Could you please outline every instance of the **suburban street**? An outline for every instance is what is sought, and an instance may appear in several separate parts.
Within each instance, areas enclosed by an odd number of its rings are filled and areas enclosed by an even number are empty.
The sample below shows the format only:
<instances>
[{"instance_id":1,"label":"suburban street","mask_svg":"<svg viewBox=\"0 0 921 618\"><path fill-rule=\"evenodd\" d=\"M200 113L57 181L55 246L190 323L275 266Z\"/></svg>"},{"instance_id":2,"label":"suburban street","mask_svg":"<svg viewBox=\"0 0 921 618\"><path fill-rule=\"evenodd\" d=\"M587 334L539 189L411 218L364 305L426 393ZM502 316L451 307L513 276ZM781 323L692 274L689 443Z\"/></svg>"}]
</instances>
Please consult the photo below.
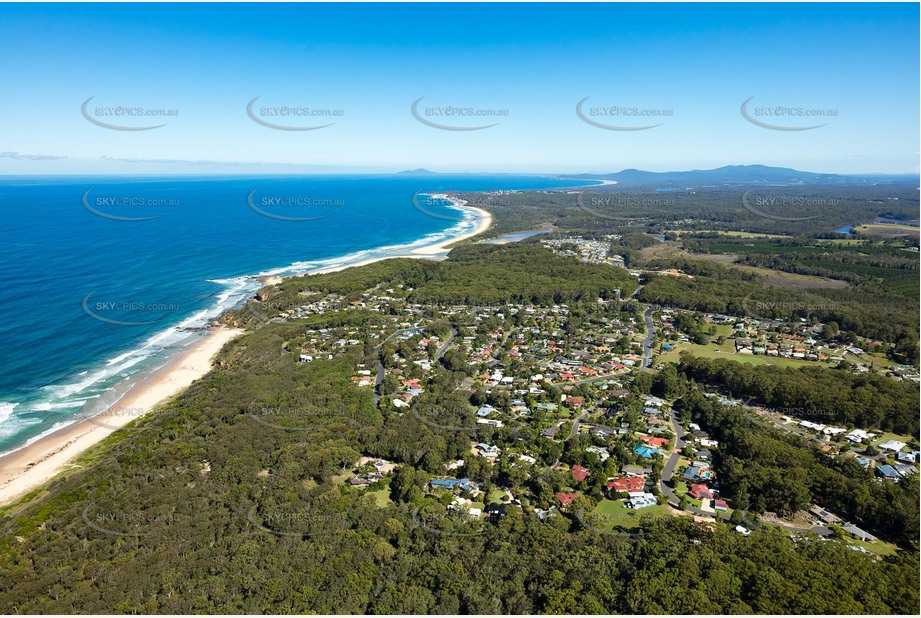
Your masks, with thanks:
<instances>
[{"instance_id":1,"label":"suburban street","mask_svg":"<svg viewBox=\"0 0 921 618\"><path fill-rule=\"evenodd\" d=\"M385 375L385 369L380 355L383 346L394 337L406 332L418 329L413 328L409 329L401 329L394 332L378 345L374 349L377 359L377 371L374 384L374 401L376 407L381 399L380 387ZM446 341L438 350L436 354L435 360L440 361L454 340L459 331L452 325L450 336Z\"/></svg>"},{"instance_id":2,"label":"suburban street","mask_svg":"<svg viewBox=\"0 0 921 618\"><path fill-rule=\"evenodd\" d=\"M659 489L668 499L670 505L677 508L680 502L678 497L667 483L672 479L676 467L680 458L680 454L685 445L684 438L686 434L676 415L674 410L669 410L669 414L673 432L676 436L676 444L664 466L661 473L659 483ZM697 514L712 515L709 513L701 512ZM692 508L688 510L695 512Z\"/></svg>"},{"instance_id":3,"label":"suburban street","mask_svg":"<svg viewBox=\"0 0 921 618\"><path fill-rule=\"evenodd\" d=\"M655 333L654 325L652 315L653 311L653 307L649 306L644 313L646 328L647 333L643 343L643 356L640 371L645 371L649 369L650 364Z\"/></svg>"},{"instance_id":4,"label":"suburban street","mask_svg":"<svg viewBox=\"0 0 921 618\"><path fill-rule=\"evenodd\" d=\"M381 356L381 351L383 346L394 337L400 334L414 329L400 329L390 335L374 348L374 352L377 358L377 372L375 377L373 398L375 406L377 406L381 398L379 387L383 380L385 375L385 370Z\"/></svg>"},{"instance_id":5,"label":"suburban street","mask_svg":"<svg viewBox=\"0 0 921 618\"><path fill-rule=\"evenodd\" d=\"M436 353L435 360L440 362L447 350L453 342L458 333L458 331L452 324L451 329L451 333L449 337L444 344L440 347Z\"/></svg>"},{"instance_id":6,"label":"suburban street","mask_svg":"<svg viewBox=\"0 0 921 618\"><path fill-rule=\"evenodd\" d=\"M670 506L677 508L681 501L667 482L672 480L675 470L680 458L680 454L686 443L685 439L686 433L673 409L669 413L673 433L676 435L676 444L662 470L659 482L659 489L667 498ZM725 512L717 513L700 509L689 504L685 511L699 516L717 518L728 522L731 514ZM779 522L772 522L768 525L776 526L792 532L804 532L810 529L786 524ZM820 526L811 528L814 532L818 530Z\"/></svg>"}]
</instances>

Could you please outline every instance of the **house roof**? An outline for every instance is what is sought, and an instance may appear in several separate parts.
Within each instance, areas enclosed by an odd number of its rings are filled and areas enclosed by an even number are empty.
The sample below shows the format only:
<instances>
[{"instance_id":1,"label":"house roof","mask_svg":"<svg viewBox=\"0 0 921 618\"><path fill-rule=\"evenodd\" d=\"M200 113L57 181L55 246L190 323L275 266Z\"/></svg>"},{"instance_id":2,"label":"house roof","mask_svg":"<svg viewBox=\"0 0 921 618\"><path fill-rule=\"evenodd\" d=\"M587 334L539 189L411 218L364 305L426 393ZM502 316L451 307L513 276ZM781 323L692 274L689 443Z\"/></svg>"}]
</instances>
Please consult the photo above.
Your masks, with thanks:
<instances>
[{"instance_id":1,"label":"house roof","mask_svg":"<svg viewBox=\"0 0 921 618\"><path fill-rule=\"evenodd\" d=\"M607 485L608 489L621 492L638 492L643 491L646 482L644 478L640 477L618 477L608 481Z\"/></svg>"},{"instance_id":2,"label":"house roof","mask_svg":"<svg viewBox=\"0 0 921 618\"><path fill-rule=\"evenodd\" d=\"M578 493L570 493L558 492L554 495L560 503L564 506L571 504L578 496Z\"/></svg>"},{"instance_id":3,"label":"house roof","mask_svg":"<svg viewBox=\"0 0 921 618\"><path fill-rule=\"evenodd\" d=\"M895 468L887 464L883 464L885 465L878 466L874 469L878 472L877 473L887 478L896 479L901 478Z\"/></svg>"},{"instance_id":4,"label":"house roof","mask_svg":"<svg viewBox=\"0 0 921 618\"><path fill-rule=\"evenodd\" d=\"M688 493L693 497L697 499L705 498L712 499L713 497L712 491L706 485L700 484L692 484Z\"/></svg>"},{"instance_id":5,"label":"house roof","mask_svg":"<svg viewBox=\"0 0 921 618\"><path fill-rule=\"evenodd\" d=\"M572 476L575 481L583 481L587 479L591 474L590 470L580 465L576 465L571 469Z\"/></svg>"},{"instance_id":6,"label":"house roof","mask_svg":"<svg viewBox=\"0 0 921 618\"><path fill-rule=\"evenodd\" d=\"M651 458L660 453L659 449L653 447L647 446L637 446L634 450L635 454L645 458Z\"/></svg>"}]
</instances>

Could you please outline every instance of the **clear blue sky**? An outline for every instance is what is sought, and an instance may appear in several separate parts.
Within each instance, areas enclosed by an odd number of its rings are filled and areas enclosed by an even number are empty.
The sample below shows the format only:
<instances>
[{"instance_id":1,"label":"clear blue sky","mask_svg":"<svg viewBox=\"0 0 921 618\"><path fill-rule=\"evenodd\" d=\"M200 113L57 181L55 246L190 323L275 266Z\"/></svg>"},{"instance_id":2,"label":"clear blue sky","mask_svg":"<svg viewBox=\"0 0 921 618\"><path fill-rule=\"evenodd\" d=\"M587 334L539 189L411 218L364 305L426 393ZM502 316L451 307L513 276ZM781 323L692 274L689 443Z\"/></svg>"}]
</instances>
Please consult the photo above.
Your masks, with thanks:
<instances>
[{"instance_id":1,"label":"clear blue sky","mask_svg":"<svg viewBox=\"0 0 921 618\"><path fill-rule=\"evenodd\" d=\"M827 172L917 172L919 157L919 5L915 4L714 4L292 5L5 5L0 5L0 109L0 173L194 173L262 171L394 171L422 166L436 171L607 172L632 167L659 171L758 163ZM315 131L278 131L249 120L245 104L258 95L260 105L342 109L333 126ZM422 106L451 106L509 110L496 127L477 131L444 131L425 125L410 114L411 104L422 96ZM784 106L836 110L826 126L808 131L774 131L754 125L741 116L740 105L751 96L751 107ZM81 104L91 96L95 106L138 106L179 110L178 116L164 120L117 120L126 125L170 123L153 131L114 131L98 127L81 116ZM665 119L596 118L619 126L664 125L644 131L608 131L590 125L576 116L576 104L589 96L584 108L616 106L673 110ZM763 119L786 127L818 124L808 118ZM462 127L485 122L428 117ZM290 124L322 124L311 118L283 120Z\"/></svg>"}]
</instances>

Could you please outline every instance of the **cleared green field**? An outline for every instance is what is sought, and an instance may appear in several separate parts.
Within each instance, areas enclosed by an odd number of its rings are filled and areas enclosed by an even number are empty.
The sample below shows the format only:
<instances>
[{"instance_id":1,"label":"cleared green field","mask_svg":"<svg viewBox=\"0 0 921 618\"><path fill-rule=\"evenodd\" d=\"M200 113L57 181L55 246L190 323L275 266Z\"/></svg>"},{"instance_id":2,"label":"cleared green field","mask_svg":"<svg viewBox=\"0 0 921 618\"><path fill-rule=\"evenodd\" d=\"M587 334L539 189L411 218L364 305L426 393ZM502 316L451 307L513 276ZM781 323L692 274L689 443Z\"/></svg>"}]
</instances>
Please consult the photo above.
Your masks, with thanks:
<instances>
[{"instance_id":1,"label":"cleared green field","mask_svg":"<svg viewBox=\"0 0 921 618\"><path fill-rule=\"evenodd\" d=\"M902 225L896 224L866 224L855 227L855 232L858 234L873 237L890 238L902 236L912 236L917 237L919 234L919 228L915 226Z\"/></svg>"},{"instance_id":2,"label":"cleared green field","mask_svg":"<svg viewBox=\"0 0 921 618\"><path fill-rule=\"evenodd\" d=\"M744 238L773 238L777 239L782 238L794 238L794 236L773 234L735 231L725 231L721 230L717 232L723 235ZM713 230L709 231L672 230L668 230L665 234L700 233L713 233Z\"/></svg>"},{"instance_id":3,"label":"cleared green field","mask_svg":"<svg viewBox=\"0 0 921 618\"><path fill-rule=\"evenodd\" d=\"M871 442L875 446L881 443L885 442L889 440L896 440L908 444L912 443L914 440L911 436L901 435L889 432L885 432Z\"/></svg>"},{"instance_id":4,"label":"cleared green field","mask_svg":"<svg viewBox=\"0 0 921 618\"><path fill-rule=\"evenodd\" d=\"M726 359L756 365L773 365L783 367L796 367L813 366L832 367L834 364L824 361L813 361L761 355L739 354L734 352L734 345L732 341L726 341L721 346L713 342L706 345L701 345L690 343L676 343L672 349L662 353L655 361L677 363L679 359L679 355L682 350L690 350L694 355L712 359Z\"/></svg>"},{"instance_id":5,"label":"cleared green field","mask_svg":"<svg viewBox=\"0 0 921 618\"><path fill-rule=\"evenodd\" d=\"M369 493L367 494L374 497L379 507L383 508L393 504L393 503L390 497L390 490L387 488L385 488L380 490L367 492Z\"/></svg>"},{"instance_id":6,"label":"cleared green field","mask_svg":"<svg viewBox=\"0 0 921 618\"><path fill-rule=\"evenodd\" d=\"M629 529L638 527L640 523L640 518L645 516L660 517L672 517L672 510L666 505L659 505L642 508L637 511L624 507L626 500L610 500L606 499L601 501L591 513L584 517L584 521L587 525L609 531L616 528Z\"/></svg>"},{"instance_id":7,"label":"cleared green field","mask_svg":"<svg viewBox=\"0 0 921 618\"><path fill-rule=\"evenodd\" d=\"M861 547L880 556L884 556L895 555L898 550L895 545L879 540L873 543L870 543L845 534L845 539L842 541L847 544Z\"/></svg>"}]
</instances>

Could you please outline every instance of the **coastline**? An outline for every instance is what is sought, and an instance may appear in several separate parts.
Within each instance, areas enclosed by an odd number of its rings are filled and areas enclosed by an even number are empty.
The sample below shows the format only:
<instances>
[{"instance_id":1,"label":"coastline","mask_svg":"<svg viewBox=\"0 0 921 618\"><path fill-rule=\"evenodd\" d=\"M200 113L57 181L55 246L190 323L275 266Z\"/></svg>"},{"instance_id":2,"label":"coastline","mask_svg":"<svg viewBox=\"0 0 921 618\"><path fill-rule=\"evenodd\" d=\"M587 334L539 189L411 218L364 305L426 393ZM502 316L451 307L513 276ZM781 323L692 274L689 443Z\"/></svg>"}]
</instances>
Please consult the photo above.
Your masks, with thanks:
<instances>
[{"instance_id":1,"label":"coastline","mask_svg":"<svg viewBox=\"0 0 921 618\"><path fill-rule=\"evenodd\" d=\"M445 259L450 251L450 245L480 235L489 229L492 224L492 216L489 212L477 207L467 205L465 201L449 197L442 194L432 195L451 201L453 208L474 212L478 220L475 229L430 244L395 253L370 257L356 262L310 270L307 274L323 274L340 271L349 268L367 265L373 263L387 259L400 258L407 258L441 260Z\"/></svg>"},{"instance_id":2,"label":"coastline","mask_svg":"<svg viewBox=\"0 0 921 618\"><path fill-rule=\"evenodd\" d=\"M95 416L72 423L28 445L0 457L0 505L5 505L46 483L71 466L71 462L87 450L130 422L144 415L181 392L196 380L210 372L212 359L225 344L244 332L224 327L211 328L205 337L171 359L162 367L134 385L114 404Z\"/></svg>"},{"instance_id":3,"label":"coastline","mask_svg":"<svg viewBox=\"0 0 921 618\"><path fill-rule=\"evenodd\" d=\"M207 335L167 361L165 365L131 386L120 399L94 416L74 422L0 457L0 507L9 504L33 490L39 488L72 466L72 462L87 450L132 421L146 414L180 393L211 370L213 358L224 345L245 331L225 327L209 328ZM467 205L465 201L439 195L451 201L453 208L474 213L477 217L474 229L436 242L391 254L374 256L360 261L310 270L305 274L324 274L394 258L407 258L441 260L446 258L451 244L474 237L486 231L492 225L492 215L485 210ZM273 285L282 282L285 277L274 275L255 275L263 285Z\"/></svg>"}]
</instances>

